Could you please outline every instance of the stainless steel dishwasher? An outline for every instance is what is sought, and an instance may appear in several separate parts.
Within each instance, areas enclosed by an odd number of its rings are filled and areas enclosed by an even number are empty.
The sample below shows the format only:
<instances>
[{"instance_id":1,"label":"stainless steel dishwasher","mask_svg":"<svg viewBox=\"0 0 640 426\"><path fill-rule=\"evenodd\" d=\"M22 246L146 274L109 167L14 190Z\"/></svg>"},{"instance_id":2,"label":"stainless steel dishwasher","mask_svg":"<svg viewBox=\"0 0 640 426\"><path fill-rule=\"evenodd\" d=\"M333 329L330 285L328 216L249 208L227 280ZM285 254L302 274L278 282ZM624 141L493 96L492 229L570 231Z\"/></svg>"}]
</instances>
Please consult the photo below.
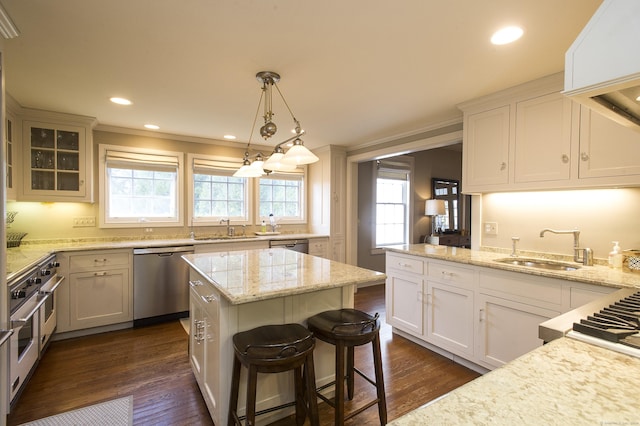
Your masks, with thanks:
<instances>
[{"instance_id":1,"label":"stainless steel dishwasher","mask_svg":"<svg viewBox=\"0 0 640 426\"><path fill-rule=\"evenodd\" d=\"M134 290L134 326L141 326L188 316L189 306L189 268L187 264L180 256L194 252L194 246L175 246L173 247L162 247L134 249L134 280L133 284Z\"/></svg>"},{"instance_id":2,"label":"stainless steel dishwasher","mask_svg":"<svg viewBox=\"0 0 640 426\"><path fill-rule=\"evenodd\" d=\"M270 240L269 244L270 248L273 247L281 247L295 251L308 254L309 245L309 241L306 239L298 239L294 240L292 239L290 240Z\"/></svg>"}]
</instances>

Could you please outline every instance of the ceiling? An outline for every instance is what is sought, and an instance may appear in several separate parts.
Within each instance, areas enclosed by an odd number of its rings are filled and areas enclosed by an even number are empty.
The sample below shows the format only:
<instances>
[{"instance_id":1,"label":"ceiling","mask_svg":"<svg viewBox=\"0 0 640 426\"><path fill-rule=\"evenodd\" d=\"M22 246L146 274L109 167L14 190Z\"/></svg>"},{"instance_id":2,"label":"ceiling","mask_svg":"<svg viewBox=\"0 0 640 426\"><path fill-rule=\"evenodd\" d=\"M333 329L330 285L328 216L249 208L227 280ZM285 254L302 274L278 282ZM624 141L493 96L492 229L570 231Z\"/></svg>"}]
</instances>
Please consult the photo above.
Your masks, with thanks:
<instances>
[{"instance_id":1,"label":"ceiling","mask_svg":"<svg viewBox=\"0 0 640 426\"><path fill-rule=\"evenodd\" d=\"M458 103L563 70L564 54L602 0L401 0L326 0L322 2L303 0L0 0L20 33L19 37L4 42L6 90L24 107L97 117L99 127L110 126L139 129L147 122L159 125L159 132L221 140L225 134L234 134L243 146L249 138L260 95L260 84L254 77L258 71L269 70L281 74L279 88L306 132L304 144L312 149L329 144L362 147L413 134L461 119ZM279 97L274 93L274 122L282 129L266 144L256 131L251 142L271 145L289 137L293 122ZM488 42L493 31L507 24L524 26L525 36L511 45L493 46ZM132 99L132 106L119 106L108 102L113 95Z\"/></svg>"}]
</instances>

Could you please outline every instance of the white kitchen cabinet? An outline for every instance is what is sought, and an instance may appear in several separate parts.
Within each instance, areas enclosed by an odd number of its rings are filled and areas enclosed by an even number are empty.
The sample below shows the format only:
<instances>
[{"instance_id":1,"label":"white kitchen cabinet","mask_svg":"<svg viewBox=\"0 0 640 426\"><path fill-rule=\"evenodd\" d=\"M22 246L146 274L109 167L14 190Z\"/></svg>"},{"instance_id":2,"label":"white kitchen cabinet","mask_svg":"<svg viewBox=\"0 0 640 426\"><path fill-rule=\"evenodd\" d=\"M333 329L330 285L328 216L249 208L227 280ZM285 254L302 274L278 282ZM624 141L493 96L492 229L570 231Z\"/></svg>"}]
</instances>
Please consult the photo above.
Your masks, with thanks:
<instances>
[{"instance_id":1,"label":"white kitchen cabinet","mask_svg":"<svg viewBox=\"0 0 640 426\"><path fill-rule=\"evenodd\" d=\"M464 193L479 193L507 191L547 190L640 185L640 131L623 126L585 107L581 107L562 94L562 74L556 74L458 105L463 112L463 168L462 189Z\"/></svg>"},{"instance_id":2,"label":"white kitchen cabinet","mask_svg":"<svg viewBox=\"0 0 640 426\"><path fill-rule=\"evenodd\" d=\"M422 259L411 256L387 253L386 258L386 271L387 277L385 291L386 313L386 322L392 326L419 337L424 336L424 324L426 316L425 307L423 300L426 292L424 275L426 262Z\"/></svg>"},{"instance_id":3,"label":"white kitchen cabinet","mask_svg":"<svg viewBox=\"0 0 640 426\"><path fill-rule=\"evenodd\" d=\"M640 184L640 130L626 127L582 105L580 111L580 129L579 178L588 182L595 180L592 178L616 178L615 182L622 184L626 183L636 185Z\"/></svg>"},{"instance_id":4,"label":"white kitchen cabinet","mask_svg":"<svg viewBox=\"0 0 640 426\"><path fill-rule=\"evenodd\" d=\"M128 322L133 320L132 254L132 250L98 250L82 252L62 252L58 254L61 265L60 272L69 278L59 287L58 310L58 333L67 332Z\"/></svg>"},{"instance_id":5,"label":"white kitchen cabinet","mask_svg":"<svg viewBox=\"0 0 640 426\"><path fill-rule=\"evenodd\" d=\"M328 238L314 238L309 240L309 255L311 255L325 258L329 258L328 248L329 242Z\"/></svg>"},{"instance_id":6,"label":"white kitchen cabinet","mask_svg":"<svg viewBox=\"0 0 640 426\"><path fill-rule=\"evenodd\" d=\"M220 364L219 316L220 296L213 286L200 280L190 280L190 325L189 354L191 366L212 418L216 419L220 418L218 397L220 396L220 378L219 374Z\"/></svg>"},{"instance_id":7,"label":"white kitchen cabinet","mask_svg":"<svg viewBox=\"0 0 640 426\"><path fill-rule=\"evenodd\" d=\"M480 293L477 298L478 314L478 348L475 359L482 365L490 369L497 368L542 345L542 341L538 336L538 328L539 324L560 314L559 312Z\"/></svg>"},{"instance_id":8,"label":"white kitchen cabinet","mask_svg":"<svg viewBox=\"0 0 640 426\"><path fill-rule=\"evenodd\" d=\"M474 319L473 314L476 273L472 268L466 268L447 262L429 261L427 275L427 294L425 299L427 303L427 309L425 325L426 331L426 339L429 343L445 349L455 354L470 359L474 354Z\"/></svg>"},{"instance_id":9,"label":"white kitchen cabinet","mask_svg":"<svg viewBox=\"0 0 640 426\"><path fill-rule=\"evenodd\" d=\"M64 201L93 202L92 167L92 127L96 119L30 110L25 110L24 114L27 118L23 121L22 182L19 199L26 201Z\"/></svg>"},{"instance_id":10,"label":"white kitchen cabinet","mask_svg":"<svg viewBox=\"0 0 640 426\"><path fill-rule=\"evenodd\" d=\"M509 180L510 106L504 105L484 111L465 114L463 136L464 141L463 152L463 188L465 192L472 192L476 190L507 184Z\"/></svg>"},{"instance_id":11,"label":"white kitchen cabinet","mask_svg":"<svg viewBox=\"0 0 640 426\"><path fill-rule=\"evenodd\" d=\"M556 181L568 180L570 176L572 105L571 101L558 92L548 94L516 103L515 138L514 183L520 183Z\"/></svg>"},{"instance_id":12,"label":"white kitchen cabinet","mask_svg":"<svg viewBox=\"0 0 640 426\"><path fill-rule=\"evenodd\" d=\"M329 243L328 258L335 261L345 262L346 256L346 249L345 245L346 237L346 155L345 148L331 145L313 152L319 157L319 161L308 166L309 205L308 216L310 231L317 234L329 235Z\"/></svg>"},{"instance_id":13,"label":"white kitchen cabinet","mask_svg":"<svg viewBox=\"0 0 640 426\"><path fill-rule=\"evenodd\" d=\"M568 181L571 175L572 111L572 102L561 95L562 75L556 74L460 105L464 113L463 175L462 184L464 193L475 193L522 189L541 189L550 187L558 182Z\"/></svg>"}]
</instances>

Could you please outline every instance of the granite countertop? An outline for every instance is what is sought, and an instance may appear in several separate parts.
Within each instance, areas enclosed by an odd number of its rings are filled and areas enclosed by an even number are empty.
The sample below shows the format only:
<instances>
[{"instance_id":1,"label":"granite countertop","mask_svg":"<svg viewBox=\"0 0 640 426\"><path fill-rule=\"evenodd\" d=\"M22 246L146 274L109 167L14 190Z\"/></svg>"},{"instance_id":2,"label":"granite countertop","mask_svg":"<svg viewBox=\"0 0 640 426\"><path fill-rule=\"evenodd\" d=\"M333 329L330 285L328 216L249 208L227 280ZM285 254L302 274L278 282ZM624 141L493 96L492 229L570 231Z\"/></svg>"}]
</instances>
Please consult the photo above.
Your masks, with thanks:
<instances>
[{"instance_id":1,"label":"granite countertop","mask_svg":"<svg viewBox=\"0 0 640 426\"><path fill-rule=\"evenodd\" d=\"M413 411L389 423L390 426L420 425L424 424L469 425L632 425L640 424L640 407L637 387L640 382L640 359L567 338L561 338L534 350L507 364L468 383L437 400Z\"/></svg>"},{"instance_id":2,"label":"granite countertop","mask_svg":"<svg viewBox=\"0 0 640 426\"><path fill-rule=\"evenodd\" d=\"M7 280L9 281L23 272L31 268L48 255L55 252L87 250L127 249L190 245L215 244L238 242L280 240L324 238L328 235L299 233L297 234L283 234L259 236L239 236L231 238L214 236L210 237L182 238L158 239L114 240L64 240L39 243L23 244L19 247L7 249Z\"/></svg>"},{"instance_id":3,"label":"granite countertop","mask_svg":"<svg viewBox=\"0 0 640 426\"><path fill-rule=\"evenodd\" d=\"M382 283L386 278L385 274L342 263L281 248L244 250L213 253L190 254L181 256L192 267L212 284L233 304L239 304L339 287L354 284L365 284Z\"/></svg>"},{"instance_id":4,"label":"granite countertop","mask_svg":"<svg viewBox=\"0 0 640 426\"><path fill-rule=\"evenodd\" d=\"M621 270L613 269L603 265L585 266L567 260L560 256L550 254L538 253L534 255L523 255L519 257L531 257L544 258L552 260L562 260L581 267L574 271L562 271L539 269L530 267L513 265L495 262L495 259L509 257L508 253L485 250L473 250L462 248L425 244L387 246L387 251L461 263L528 274L598 285L618 288L627 287L640 287L640 272L632 272L626 268Z\"/></svg>"}]
</instances>

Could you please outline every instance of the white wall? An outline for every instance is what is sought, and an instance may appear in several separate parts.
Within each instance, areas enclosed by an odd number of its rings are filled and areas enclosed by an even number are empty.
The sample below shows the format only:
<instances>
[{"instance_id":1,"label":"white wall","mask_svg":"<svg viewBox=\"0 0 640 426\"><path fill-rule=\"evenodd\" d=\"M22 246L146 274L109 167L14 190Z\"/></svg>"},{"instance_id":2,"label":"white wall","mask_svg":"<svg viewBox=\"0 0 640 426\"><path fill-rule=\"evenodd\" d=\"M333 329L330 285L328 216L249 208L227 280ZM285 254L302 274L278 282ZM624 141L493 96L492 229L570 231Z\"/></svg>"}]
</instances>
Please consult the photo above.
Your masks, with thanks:
<instances>
[{"instance_id":1,"label":"white wall","mask_svg":"<svg viewBox=\"0 0 640 426\"><path fill-rule=\"evenodd\" d=\"M474 226L479 222L496 222L498 226L498 236L489 236L482 233L482 246L489 247L511 248L511 236L520 236L518 247L524 250L572 255L573 237L569 235L558 235L546 233L543 239L539 237L540 231L545 228L560 230L580 229L580 246L593 248L595 258L606 259L612 246L611 241L618 240L623 249L640 249L640 187L630 189L610 189L486 194L482 196L482 218L474 218Z\"/></svg>"}]
</instances>

